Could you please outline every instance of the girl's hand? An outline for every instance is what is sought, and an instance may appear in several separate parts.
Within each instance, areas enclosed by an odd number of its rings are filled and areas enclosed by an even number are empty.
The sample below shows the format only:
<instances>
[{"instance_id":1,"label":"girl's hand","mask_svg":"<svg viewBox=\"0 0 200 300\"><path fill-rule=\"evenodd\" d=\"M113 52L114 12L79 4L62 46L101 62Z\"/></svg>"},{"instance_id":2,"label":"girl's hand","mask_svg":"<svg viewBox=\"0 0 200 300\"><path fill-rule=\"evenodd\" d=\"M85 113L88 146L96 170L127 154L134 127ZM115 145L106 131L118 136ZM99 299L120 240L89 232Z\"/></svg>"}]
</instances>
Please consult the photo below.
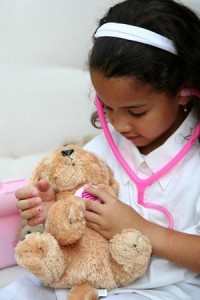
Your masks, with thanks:
<instances>
[{"instance_id":1,"label":"girl's hand","mask_svg":"<svg viewBox=\"0 0 200 300\"><path fill-rule=\"evenodd\" d=\"M20 212L21 218L26 219L29 225L32 226L43 223L45 222L48 210L52 203L55 199L55 193L53 189L48 182L44 180L39 180L36 188L25 187L20 189L16 191L15 195L18 200L17 205L17 207Z\"/></svg>"},{"instance_id":2,"label":"girl's hand","mask_svg":"<svg viewBox=\"0 0 200 300\"><path fill-rule=\"evenodd\" d=\"M138 214L133 208L114 197L107 192L99 188L92 186L86 186L85 189L87 192L97 197L101 202L88 200L86 202L86 208L85 217L87 222L87 226L92 229L98 232L108 239L111 239L116 233L120 233L124 228L134 228L140 230L144 227L147 221Z\"/></svg>"},{"instance_id":3,"label":"girl's hand","mask_svg":"<svg viewBox=\"0 0 200 300\"><path fill-rule=\"evenodd\" d=\"M95 230L108 239L112 238L114 234L119 233L125 228L134 228L138 230L149 238L152 245L152 250L155 255L182 266L195 272L200 273L200 235L195 235L183 233L163 227L146 220L141 216L132 208L111 195L102 189L91 186L87 187L84 189L89 193L97 197L102 202L87 200L86 204L87 211L85 213L85 217L87 222L87 226Z\"/></svg>"}]
</instances>

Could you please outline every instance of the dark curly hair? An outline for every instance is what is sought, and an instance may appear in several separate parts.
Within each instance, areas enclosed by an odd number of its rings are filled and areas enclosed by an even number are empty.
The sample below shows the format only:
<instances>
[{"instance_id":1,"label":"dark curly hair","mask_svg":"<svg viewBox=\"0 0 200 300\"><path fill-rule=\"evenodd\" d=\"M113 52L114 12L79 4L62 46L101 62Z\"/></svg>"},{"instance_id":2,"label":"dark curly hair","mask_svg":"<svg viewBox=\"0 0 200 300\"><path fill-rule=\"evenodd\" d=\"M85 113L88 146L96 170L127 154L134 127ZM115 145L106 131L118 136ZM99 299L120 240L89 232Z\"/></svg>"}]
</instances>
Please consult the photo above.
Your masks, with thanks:
<instances>
[{"instance_id":1,"label":"dark curly hair","mask_svg":"<svg viewBox=\"0 0 200 300\"><path fill-rule=\"evenodd\" d=\"M163 91L172 96L174 96L182 86L188 85L200 91L200 19L192 10L185 6L172 0L126 0L110 8L106 14L99 22L99 27L105 23L109 22L122 23L142 27L160 34L172 40L177 50L178 56L155 47L140 43L113 37L102 37L97 39L93 38L93 46L89 54L89 66L90 70L95 70L102 73L106 78L117 77L133 77L138 79L141 83L150 85L159 91ZM193 97L190 104L195 106L199 117L200 115L200 99ZM91 117L92 126L99 127L97 112L94 112Z\"/></svg>"}]
</instances>

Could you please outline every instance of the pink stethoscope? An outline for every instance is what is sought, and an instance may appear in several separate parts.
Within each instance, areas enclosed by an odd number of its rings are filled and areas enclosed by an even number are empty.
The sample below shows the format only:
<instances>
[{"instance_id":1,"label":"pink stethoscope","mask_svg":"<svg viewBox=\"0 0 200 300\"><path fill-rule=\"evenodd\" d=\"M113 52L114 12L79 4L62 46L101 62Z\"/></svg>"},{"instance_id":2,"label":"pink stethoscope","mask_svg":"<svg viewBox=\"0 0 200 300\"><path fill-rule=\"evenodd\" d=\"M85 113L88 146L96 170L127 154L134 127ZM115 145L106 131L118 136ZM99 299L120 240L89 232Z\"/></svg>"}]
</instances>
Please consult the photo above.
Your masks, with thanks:
<instances>
[{"instance_id":1,"label":"pink stethoscope","mask_svg":"<svg viewBox=\"0 0 200 300\"><path fill-rule=\"evenodd\" d=\"M95 101L100 122L105 136L115 156L123 168L136 185L138 194L137 203L146 208L156 210L163 213L166 217L168 221L168 228L172 229L174 226L174 221L172 215L169 210L164 207L160 205L147 202L144 201L144 193L145 189L159 178L163 176L168 172L186 155L197 139L200 134L200 124L199 122L189 139L185 145L173 159L163 167L151 176L146 179L139 178L136 174L129 166L119 151L114 141L107 124L104 113L101 101L99 99L96 94ZM181 96L195 96L200 97L200 92L190 88L181 90Z\"/></svg>"}]
</instances>

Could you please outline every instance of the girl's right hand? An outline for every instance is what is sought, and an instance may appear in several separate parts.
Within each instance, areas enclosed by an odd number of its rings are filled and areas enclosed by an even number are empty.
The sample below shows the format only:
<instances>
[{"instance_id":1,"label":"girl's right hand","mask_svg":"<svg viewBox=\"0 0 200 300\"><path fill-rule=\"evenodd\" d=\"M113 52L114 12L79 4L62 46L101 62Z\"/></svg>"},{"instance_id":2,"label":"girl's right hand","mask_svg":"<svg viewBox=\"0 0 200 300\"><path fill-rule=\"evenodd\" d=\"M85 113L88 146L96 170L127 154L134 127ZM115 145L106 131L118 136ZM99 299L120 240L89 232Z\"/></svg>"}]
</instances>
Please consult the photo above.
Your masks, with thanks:
<instances>
[{"instance_id":1,"label":"girl's right hand","mask_svg":"<svg viewBox=\"0 0 200 300\"><path fill-rule=\"evenodd\" d=\"M37 186L37 187L32 188L28 187L24 187L16 191L15 195L18 200L17 205L17 207L20 212L21 218L26 219L29 225L32 226L43 223L45 222L49 208L54 201L55 199L55 194L54 190L50 184L45 180L41 179L43 180L38 181Z\"/></svg>"}]
</instances>

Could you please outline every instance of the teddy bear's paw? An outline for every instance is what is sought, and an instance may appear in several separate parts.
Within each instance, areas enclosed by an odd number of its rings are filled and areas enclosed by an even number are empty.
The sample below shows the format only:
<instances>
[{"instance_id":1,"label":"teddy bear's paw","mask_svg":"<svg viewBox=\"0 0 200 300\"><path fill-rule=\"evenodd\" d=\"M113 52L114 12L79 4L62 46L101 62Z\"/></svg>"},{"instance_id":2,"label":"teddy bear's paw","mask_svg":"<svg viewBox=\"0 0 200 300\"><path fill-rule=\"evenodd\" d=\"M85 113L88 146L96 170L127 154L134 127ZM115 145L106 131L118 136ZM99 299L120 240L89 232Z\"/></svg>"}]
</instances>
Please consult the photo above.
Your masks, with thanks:
<instances>
[{"instance_id":1,"label":"teddy bear's paw","mask_svg":"<svg viewBox=\"0 0 200 300\"><path fill-rule=\"evenodd\" d=\"M16 247L15 255L17 263L34 274L35 275L46 284L49 284L54 281L59 279L62 275L65 268L65 264L63 255L57 242L50 234L46 233L42 234L37 232L38 233L33 233L26 236L24 240L19 242Z\"/></svg>"},{"instance_id":2,"label":"teddy bear's paw","mask_svg":"<svg viewBox=\"0 0 200 300\"><path fill-rule=\"evenodd\" d=\"M45 226L46 231L50 233L58 242L62 246L66 246L74 243L81 238L86 226L86 222L84 217L85 205L84 200L74 196L68 196L67 200L57 202L50 208L47 220ZM55 219L57 221L51 221Z\"/></svg>"},{"instance_id":3,"label":"teddy bear's paw","mask_svg":"<svg viewBox=\"0 0 200 300\"><path fill-rule=\"evenodd\" d=\"M141 234L139 231L132 229L124 229L121 234L116 234L111 240L109 245L111 254L113 258L119 265L123 266L123 269L128 273L133 273L131 272L137 273L137 276L141 276L146 270L151 254L152 248L149 239Z\"/></svg>"},{"instance_id":4,"label":"teddy bear's paw","mask_svg":"<svg viewBox=\"0 0 200 300\"><path fill-rule=\"evenodd\" d=\"M69 293L68 300L97 300L99 299L97 290L93 287L86 283L85 283L78 285L72 288Z\"/></svg>"}]
</instances>

